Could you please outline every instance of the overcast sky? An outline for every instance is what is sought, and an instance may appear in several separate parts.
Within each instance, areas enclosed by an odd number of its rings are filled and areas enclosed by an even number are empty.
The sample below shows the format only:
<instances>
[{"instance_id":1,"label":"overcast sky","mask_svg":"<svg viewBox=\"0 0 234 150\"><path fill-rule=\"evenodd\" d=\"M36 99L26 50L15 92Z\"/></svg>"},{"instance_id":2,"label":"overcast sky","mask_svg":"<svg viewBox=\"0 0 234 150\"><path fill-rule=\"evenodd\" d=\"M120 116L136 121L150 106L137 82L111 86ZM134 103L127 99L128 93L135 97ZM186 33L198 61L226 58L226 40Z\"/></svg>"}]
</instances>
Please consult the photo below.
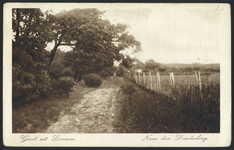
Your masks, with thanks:
<instances>
[{"instance_id":1,"label":"overcast sky","mask_svg":"<svg viewBox=\"0 0 234 150\"><path fill-rule=\"evenodd\" d=\"M213 5L197 4L185 5L175 4L177 5L155 4L136 4L138 5L124 4L120 5L114 4L109 5L107 4L102 5L98 4L97 5L89 4L83 5L79 4L75 5L69 5L56 5L44 7L41 10L51 9L55 14L62 10L68 10L76 8L84 8L88 7L93 8L97 8L100 10L106 10L105 16L112 23L118 23L118 22L126 24L130 26L129 31L137 40L141 42L143 52L138 55L139 59L144 62L149 59L153 59L157 62L162 63L221 63L219 58L222 48L220 44L223 36L220 36L224 27L225 27L222 22L224 12L226 7L217 4Z\"/></svg>"}]
</instances>

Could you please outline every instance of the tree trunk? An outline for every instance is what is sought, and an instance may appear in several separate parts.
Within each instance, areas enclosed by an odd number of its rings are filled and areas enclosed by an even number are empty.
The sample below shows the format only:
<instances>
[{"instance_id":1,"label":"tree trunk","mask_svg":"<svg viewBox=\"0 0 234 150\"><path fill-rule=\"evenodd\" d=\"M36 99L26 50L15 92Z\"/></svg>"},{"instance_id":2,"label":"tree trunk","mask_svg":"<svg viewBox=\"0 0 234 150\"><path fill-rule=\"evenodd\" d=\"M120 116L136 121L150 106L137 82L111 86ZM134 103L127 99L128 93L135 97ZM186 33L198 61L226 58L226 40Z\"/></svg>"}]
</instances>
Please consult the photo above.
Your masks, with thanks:
<instances>
[{"instance_id":1,"label":"tree trunk","mask_svg":"<svg viewBox=\"0 0 234 150\"><path fill-rule=\"evenodd\" d=\"M54 47L50 54L49 66L51 66L51 64L53 60L57 50L58 46L60 46L61 40L57 41L59 42L56 42Z\"/></svg>"}]
</instances>

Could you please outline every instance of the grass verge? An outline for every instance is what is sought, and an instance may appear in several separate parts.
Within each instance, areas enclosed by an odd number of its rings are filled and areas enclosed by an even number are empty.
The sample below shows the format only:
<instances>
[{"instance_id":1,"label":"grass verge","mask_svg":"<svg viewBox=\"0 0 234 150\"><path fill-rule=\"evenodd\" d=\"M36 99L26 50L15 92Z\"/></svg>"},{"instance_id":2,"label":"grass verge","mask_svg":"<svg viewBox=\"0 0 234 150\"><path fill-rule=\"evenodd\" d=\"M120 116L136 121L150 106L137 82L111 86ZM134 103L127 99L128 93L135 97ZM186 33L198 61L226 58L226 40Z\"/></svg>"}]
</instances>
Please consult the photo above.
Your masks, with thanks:
<instances>
[{"instance_id":1,"label":"grass verge","mask_svg":"<svg viewBox=\"0 0 234 150\"><path fill-rule=\"evenodd\" d=\"M53 123L57 121L60 117L71 113L71 109L75 104L79 104L83 98L84 95L90 92L94 92L97 88L87 86L84 81L82 81L78 83L72 87L73 92L68 95L70 96L64 97L54 96L49 98L39 99L34 100L25 102L17 105L12 108L12 132L15 133L42 133ZM122 78L114 77L109 77L105 79L104 79L99 89L102 88L110 88L114 86L118 86L118 87L123 84Z\"/></svg>"},{"instance_id":2,"label":"grass verge","mask_svg":"<svg viewBox=\"0 0 234 150\"><path fill-rule=\"evenodd\" d=\"M180 94L177 94L177 100L173 97L165 96L167 95L151 92L142 87L138 86L131 82L126 79L125 85L122 86L122 91L126 94L126 98L123 100L121 108L121 115L120 119L125 122L126 126L125 127L128 133L220 133L220 104L219 89L220 85L218 83L204 86L202 93L202 98L201 100L199 88L195 87L190 88L182 86L177 87L176 91L181 90Z\"/></svg>"},{"instance_id":3,"label":"grass verge","mask_svg":"<svg viewBox=\"0 0 234 150\"><path fill-rule=\"evenodd\" d=\"M73 91L69 96L65 97L61 97L57 96L58 97L52 97L30 101L25 102L13 107L12 112L12 132L15 133L37 133L39 132L44 133L42 132L53 123L57 121L61 115L65 115L71 112L70 111L70 110L73 105L79 103L80 101L83 97L83 95L87 93L95 90L95 88L91 88L87 87L83 81L78 83L73 87Z\"/></svg>"}]
</instances>

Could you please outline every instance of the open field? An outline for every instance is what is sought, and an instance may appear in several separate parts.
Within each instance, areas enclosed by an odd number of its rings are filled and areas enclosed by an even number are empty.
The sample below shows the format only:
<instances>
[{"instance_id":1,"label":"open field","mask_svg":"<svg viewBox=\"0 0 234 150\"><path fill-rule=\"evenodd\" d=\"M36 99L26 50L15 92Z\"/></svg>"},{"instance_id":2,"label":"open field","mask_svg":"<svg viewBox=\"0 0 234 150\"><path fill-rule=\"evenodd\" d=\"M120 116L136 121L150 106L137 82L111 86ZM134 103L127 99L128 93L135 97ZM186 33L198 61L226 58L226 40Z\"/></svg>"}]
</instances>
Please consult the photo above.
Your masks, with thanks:
<instances>
[{"instance_id":1,"label":"open field","mask_svg":"<svg viewBox=\"0 0 234 150\"><path fill-rule=\"evenodd\" d=\"M193 75L174 75L175 83L175 85L190 85L188 84L194 85L199 84L196 82L196 78L195 74L191 74ZM172 94L171 84L170 77L169 75L160 75L161 91L164 94L168 95ZM220 73L212 73L212 74L208 76L209 75L201 75L201 83L203 84L207 84L210 82L215 83L219 83L220 81ZM141 84L141 85L147 87L145 88L150 89L151 87L151 83L149 75L145 75L145 86L144 83L143 75L140 76ZM155 92L156 90L156 75L152 75L152 88ZM138 78L139 80L139 76L137 76Z\"/></svg>"}]
</instances>

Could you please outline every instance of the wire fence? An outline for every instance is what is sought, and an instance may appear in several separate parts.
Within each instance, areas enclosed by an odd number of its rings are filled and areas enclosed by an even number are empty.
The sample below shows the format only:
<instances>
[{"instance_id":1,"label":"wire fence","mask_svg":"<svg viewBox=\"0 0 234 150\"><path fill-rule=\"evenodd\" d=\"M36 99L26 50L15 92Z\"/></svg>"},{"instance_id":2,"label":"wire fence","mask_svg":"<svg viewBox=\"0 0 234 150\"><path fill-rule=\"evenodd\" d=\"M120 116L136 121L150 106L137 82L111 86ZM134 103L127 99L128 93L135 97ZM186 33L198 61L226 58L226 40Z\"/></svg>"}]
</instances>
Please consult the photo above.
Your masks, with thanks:
<instances>
[{"instance_id":1,"label":"wire fence","mask_svg":"<svg viewBox=\"0 0 234 150\"><path fill-rule=\"evenodd\" d=\"M124 77L134 82L140 86L142 86L145 88L155 92L167 94L172 93L171 87L176 87L176 85L189 85L193 84L194 85L198 85L200 90L202 90L202 80L200 71L195 71L197 72L186 74L187 73L179 74L177 73L176 75L172 72L165 74L165 73L160 75L160 72L153 73L151 72L146 72L140 73L142 72L137 73L129 72L125 73ZM205 78L208 82L208 76L207 76L203 78L203 83L205 80Z\"/></svg>"},{"instance_id":2,"label":"wire fence","mask_svg":"<svg viewBox=\"0 0 234 150\"><path fill-rule=\"evenodd\" d=\"M172 111L171 115L178 114L178 115L171 118L172 119L181 120L184 124L185 127L188 123L182 121L190 119L191 128L194 122L200 122L197 129L192 128L187 131L192 132L201 132L219 132L220 114L220 82L208 82L207 78L210 76L202 76L200 72L198 71L191 74L186 75L184 74L176 75L172 72L161 76L159 72L154 73L148 72L139 73L127 72L123 75L126 80L126 91L130 91L128 94L134 98L129 98L129 101L132 100L127 107L135 106L128 112L141 113L135 118L140 118L142 112L147 112L147 116L152 116L152 118L156 118L160 115L154 115L156 110L159 110L159 108L164 107L157 113L162 113L164 109ZM139 92L138 89L141 91L139 88L134 88L129 81L129 80L135 83L140 87L153 92ZM138 91L140 94L132 94L132 91ZM187 117L182 118L181 114ZM148 94L152 94L152 96L146 95ZM163 102L167 102L165 106Z\"/></svg>"}]
</instances>

